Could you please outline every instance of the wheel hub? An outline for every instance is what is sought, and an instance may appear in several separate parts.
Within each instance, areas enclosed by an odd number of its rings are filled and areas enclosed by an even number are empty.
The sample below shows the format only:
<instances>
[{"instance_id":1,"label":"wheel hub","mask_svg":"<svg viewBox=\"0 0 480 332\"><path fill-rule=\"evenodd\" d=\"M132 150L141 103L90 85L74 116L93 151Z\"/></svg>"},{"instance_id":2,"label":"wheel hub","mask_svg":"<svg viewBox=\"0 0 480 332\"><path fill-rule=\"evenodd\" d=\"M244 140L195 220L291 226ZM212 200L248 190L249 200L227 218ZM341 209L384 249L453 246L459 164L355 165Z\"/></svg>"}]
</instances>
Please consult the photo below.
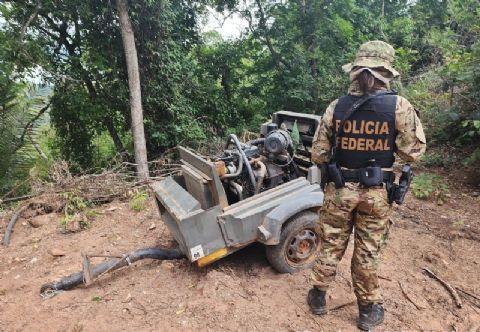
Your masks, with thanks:
<instances>
[{"instance_id":1,"label":"wheel hub","mask_svg":"<svg viewBox=\"0 0 480 332\"><path fill-rule=\"evenodd\" d=\"M316 233L310 229L304 229L293 235L289 243L289 244L286 248L286 252L288 259L295 263L300 263L308 259L315 251L317 247L318 242L318 238Z\"/></svg>"}]
</instances>

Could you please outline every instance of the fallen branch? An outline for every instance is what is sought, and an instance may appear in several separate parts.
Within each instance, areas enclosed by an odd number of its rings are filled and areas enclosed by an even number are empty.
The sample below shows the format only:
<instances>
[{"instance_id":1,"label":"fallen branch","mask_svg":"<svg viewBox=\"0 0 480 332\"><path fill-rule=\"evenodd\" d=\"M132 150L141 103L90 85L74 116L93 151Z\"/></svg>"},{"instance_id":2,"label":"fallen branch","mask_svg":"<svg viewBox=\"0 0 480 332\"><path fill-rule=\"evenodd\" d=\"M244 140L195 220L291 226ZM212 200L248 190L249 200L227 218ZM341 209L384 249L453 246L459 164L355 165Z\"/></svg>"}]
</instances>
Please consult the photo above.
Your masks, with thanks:
<instances>
[{"instance_id":1,"label":"fallen branch","mask_svg":"<svg viewBox=\"0 0 480 332\"><path fill-rule=\"evenodd\" d=\"M427 268L423 268L423 272L424 271L431 277L435 279L441 283L449 292L455 302L457 307L460 308L462 307L462 302L457 292L456 291L449 283L442 279L430 270Z\"/></svg>"},{"instance_id":2,"label":"fallen branch","mask_svg":"<svg viewBox=\"0 0 480 332\"><path fill-rule=\"evenodd\" d=\"M398 283L402 292L402 293L406 299L414 305L417 309L418 310L426 309L426 307L419 304L410 297L406 291L401 281L398 281Z\"/></svg>"},{"instance_id":3,"label":"fallen branch","mask_svg":"<svg viewBox=\"0 0 480 332\"><path fill-rule=\"evenodd\" d=\"M117 198L128 197L133 190L146 186L148 181L135 181L136 177L131 175L127 164L123 163L117 168L113 170L105 170L99 174L90 174L79 176L72 176L69 171L69 165L64 162L58 162L53 165L50 171L50 177L53 182L48 183L40 182L32 184L32 194L18 197L6 197L15 191L13 189L0 199L0 203L9 203L26 200L22 204L23 206L14 213L8 225L2 241L3 245L8 246L10 241L11 234L15 224L25 209L34 207L31 204L42 204L47 205L49 201L55 208L44 211L47 213L54 211L61 211L72 197L77 197L88 203L95 204L101 204L109 202ZM150 178L149 181L159 180L163 179L168 176L178 173L179 168L177 164L170 164L164 163L160 165L161 161L153 161L163 168L156 170L156 176ZM38 113L37 117L28 124L27 127L31 125L35 119L45 112L50 103Z\"/></svg>"},{"instance_id":4,"label":"fallen branch","mask_svg":"<svg viewBox=\"0 0 480 332\"><path fill-rule=\"evenodd\" d=\"M24 205L17 209L12 216L7 228L3 237L2 243L4 246L8 246L10 241L11 234L16 223L19 218L24 210L28 207L28 205Z\"/></svg>"},{"instance_id":5,"label":"fallen branch","mask_svg":"<svg viewBox=\"0 0 480 332\"><path fill-rule=\"evenodd\" d=\"M459 291L466 301L467 301L473 306L480 309L480 297L476 296L476 295L464 290L457 286L455 286L455 289Z\"/></svg>"},{"instance_id":6,"label":"fallen branch","mask_svg":"<svg viewBox=\"0 0 480 332\"><path fill-rule=\"evenodd\" d=\"M386 280L392 282L390 281L394 281L390 278L385 276L379 275L378 274L378 278L381 279Z\"/></svg>"},{"instance_id":7,"label":"fallen branch","mask_svg":"<svg viewBox=\"0 0 480 332\"><path fill-rule=\"evenodd\" d=\"M456 285L455 289L466 295L467 295L479 301L480 301L480 297L476 296L476 295L464 290L464 289L461 288L457 286Z\"/></svg>"},{"instance_id":8,"label":"fallen branch","mask_svg":"<svg viewBox=\"0 0 480 332\"><path fill-rule=\"evenodd\" d=\"M116 270L140 260L148 258L159 260L171 260L184 258L185 256L179 249L149 248L136 250L123 255L122 258L114 258L99 264L92 267L91 268L87 262L88 276L85 276L83 271L78 272L65 277L58 281L45 284L41 286L40 295L50 291L67 290L71 289L85 282L90 283L96 278L105 273Z\"/></svg>"},{"instance_id":9,"label":"fallen branch","mask_svg":"<svg viewBox=\"0 0 480 332\"><path fill-rule=\"evenodd\" d=\"M0 201L2 203L10 203L19 201L29 199L33 197L35 197L35 195L31 194L32 195L27 195L15 197L8 198L1 200Z\"/></svg>"}]
</instances>

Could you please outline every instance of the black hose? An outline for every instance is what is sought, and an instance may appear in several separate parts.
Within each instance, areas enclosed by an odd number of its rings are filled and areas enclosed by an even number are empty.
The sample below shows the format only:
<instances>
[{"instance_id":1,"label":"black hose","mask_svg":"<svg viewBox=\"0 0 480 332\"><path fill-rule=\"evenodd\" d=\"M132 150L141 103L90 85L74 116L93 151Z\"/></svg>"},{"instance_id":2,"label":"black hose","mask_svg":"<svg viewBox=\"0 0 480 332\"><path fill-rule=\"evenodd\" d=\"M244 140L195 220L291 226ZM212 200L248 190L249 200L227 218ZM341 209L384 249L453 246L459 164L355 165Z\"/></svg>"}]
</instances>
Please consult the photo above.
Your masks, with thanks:
<instances>
[{"instance_id":1,"label":"black hose","mask_svg":"<svg viewBox=\"0 0 480 332\"><path fill-rule=\"evenodd\" d=\"M256 187L256 182L254 174L250 164L241 146L240 142L235 134L230 134L227 141L226 147L227 149L231 141L233 141L236 146L237 150L238 150L241 157L245 166L246 166L250 179L252 185L252 189Z\"/></svg>"},{"instance_id":2,"label":"black hose","mask_svg":"<svg viewBox=\"0 0 480 332\"><path fill-rule=\"evenodd\" d=\"M145 248L133 251L124 255L124 257L111 259L97 265L92 268L92 277L94 278L107 271L113 271L140 260L148 258L159 260L167 260L180 259L186 256L178 249L150 248ZM50 290L69 290L83 283L84 278L83 271L79 271L61 279L61 280L45 284L41 286L40 293L42 294Z\"/></svg>"},{"instance_id":3,"label":"black hose","mask_svg":"<svg viewBox=\"0 0 480 332\"><path fill-rule=\"evenodd\" d=\"M24 205L15 211L11 218L11 219L6 229L5 233L3 237L2 243L4 246L8 246L10 242L10 240L11 234L16 223L20 217L22 213L28 206L29 205Z\"/></svg>"}]
</instances>

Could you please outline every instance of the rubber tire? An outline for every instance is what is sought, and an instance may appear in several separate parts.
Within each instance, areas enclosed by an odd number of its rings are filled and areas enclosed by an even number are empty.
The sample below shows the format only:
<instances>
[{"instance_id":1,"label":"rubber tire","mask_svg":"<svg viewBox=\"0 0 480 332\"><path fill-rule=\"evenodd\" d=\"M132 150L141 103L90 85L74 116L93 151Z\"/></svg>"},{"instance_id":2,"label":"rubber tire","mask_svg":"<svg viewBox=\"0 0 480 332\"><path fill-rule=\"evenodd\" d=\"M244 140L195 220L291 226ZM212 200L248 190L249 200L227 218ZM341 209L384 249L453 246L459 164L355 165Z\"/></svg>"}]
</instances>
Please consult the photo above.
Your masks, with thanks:
<instances>
[{"instance_id":1,"label":"rubber tire","mask_svg":"<svg viewBox=\"0 0 480 332\"><path fill-rule=\"evenodd\" d=\"M279 244L275 245L266 246L266 257L274 269L280 273L288 273L292 274L301 270L312 267L315 262L315 257L318 251L321 237L320 228L318 221L319 217L318 214L311 211L303 211L290 218L283 226L280 237ZM318 242L316 250L305 264L299 264L291 265L287 260L285 247L287 244L287 240L291 234L299 231L305 228L313 228L318 238Z\"/></svg>"}]
</instances>

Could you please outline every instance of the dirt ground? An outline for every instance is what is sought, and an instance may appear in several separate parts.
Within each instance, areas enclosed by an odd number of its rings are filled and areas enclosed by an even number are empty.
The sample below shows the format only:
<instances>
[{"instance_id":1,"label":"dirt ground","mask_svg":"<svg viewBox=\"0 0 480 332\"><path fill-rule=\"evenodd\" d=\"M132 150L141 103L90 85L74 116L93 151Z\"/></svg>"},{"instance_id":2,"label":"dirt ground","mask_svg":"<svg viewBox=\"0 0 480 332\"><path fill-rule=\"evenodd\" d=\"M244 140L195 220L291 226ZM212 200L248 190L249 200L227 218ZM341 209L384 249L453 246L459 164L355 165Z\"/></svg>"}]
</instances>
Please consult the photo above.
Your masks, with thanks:
<instances>
[{"instance_id":1,"label":"dirt ground","mask_svg":"<svg viewBox=\"0 0 480 332\"><path fill-rule=\"evenodd\" d=\"M62 234L59 230L59 215L53 214L38 217L46 224L34 229L23 218L17 224L8 248L0 247L0 331L167 331L172 330L239 331L354 331L357 311L351 286L349 264L352 249L351 245L339 268L338 279L329 294L329 307L348 304L332 311L322 318L310 315L305 299L309 286L309 272L305 271L292 275L279 275L267 264L263 246L257 245L244 249L204 269L199 269L184 260L167 262L146 260L102 278L88 288L82 287L43 300L38 294L43 283L55 280L81 269L81 252L117 254L141 247L158 246L171 247L176 244L160 220L153 204L141 212L132 211L127 202L115 202L98 207L98 214L88 229L73 234ZM446 204L439 206L433 202L416 200L410 196L407 203L394 213L394 226L380 271L385 300L386 322L379 330L431 330L480 331L480 300L476 306L462 296L463 308L457 308L450 295L438 282L422 273L422 268L427 267L452 284L480 296L480 198L474 193L476 189L472 187L454 191ZM4 217L0 224L0 232L4 233L7 221ZM65 256L53 257L51 251L65 251Z\"/></svg>"}]
</instances>

